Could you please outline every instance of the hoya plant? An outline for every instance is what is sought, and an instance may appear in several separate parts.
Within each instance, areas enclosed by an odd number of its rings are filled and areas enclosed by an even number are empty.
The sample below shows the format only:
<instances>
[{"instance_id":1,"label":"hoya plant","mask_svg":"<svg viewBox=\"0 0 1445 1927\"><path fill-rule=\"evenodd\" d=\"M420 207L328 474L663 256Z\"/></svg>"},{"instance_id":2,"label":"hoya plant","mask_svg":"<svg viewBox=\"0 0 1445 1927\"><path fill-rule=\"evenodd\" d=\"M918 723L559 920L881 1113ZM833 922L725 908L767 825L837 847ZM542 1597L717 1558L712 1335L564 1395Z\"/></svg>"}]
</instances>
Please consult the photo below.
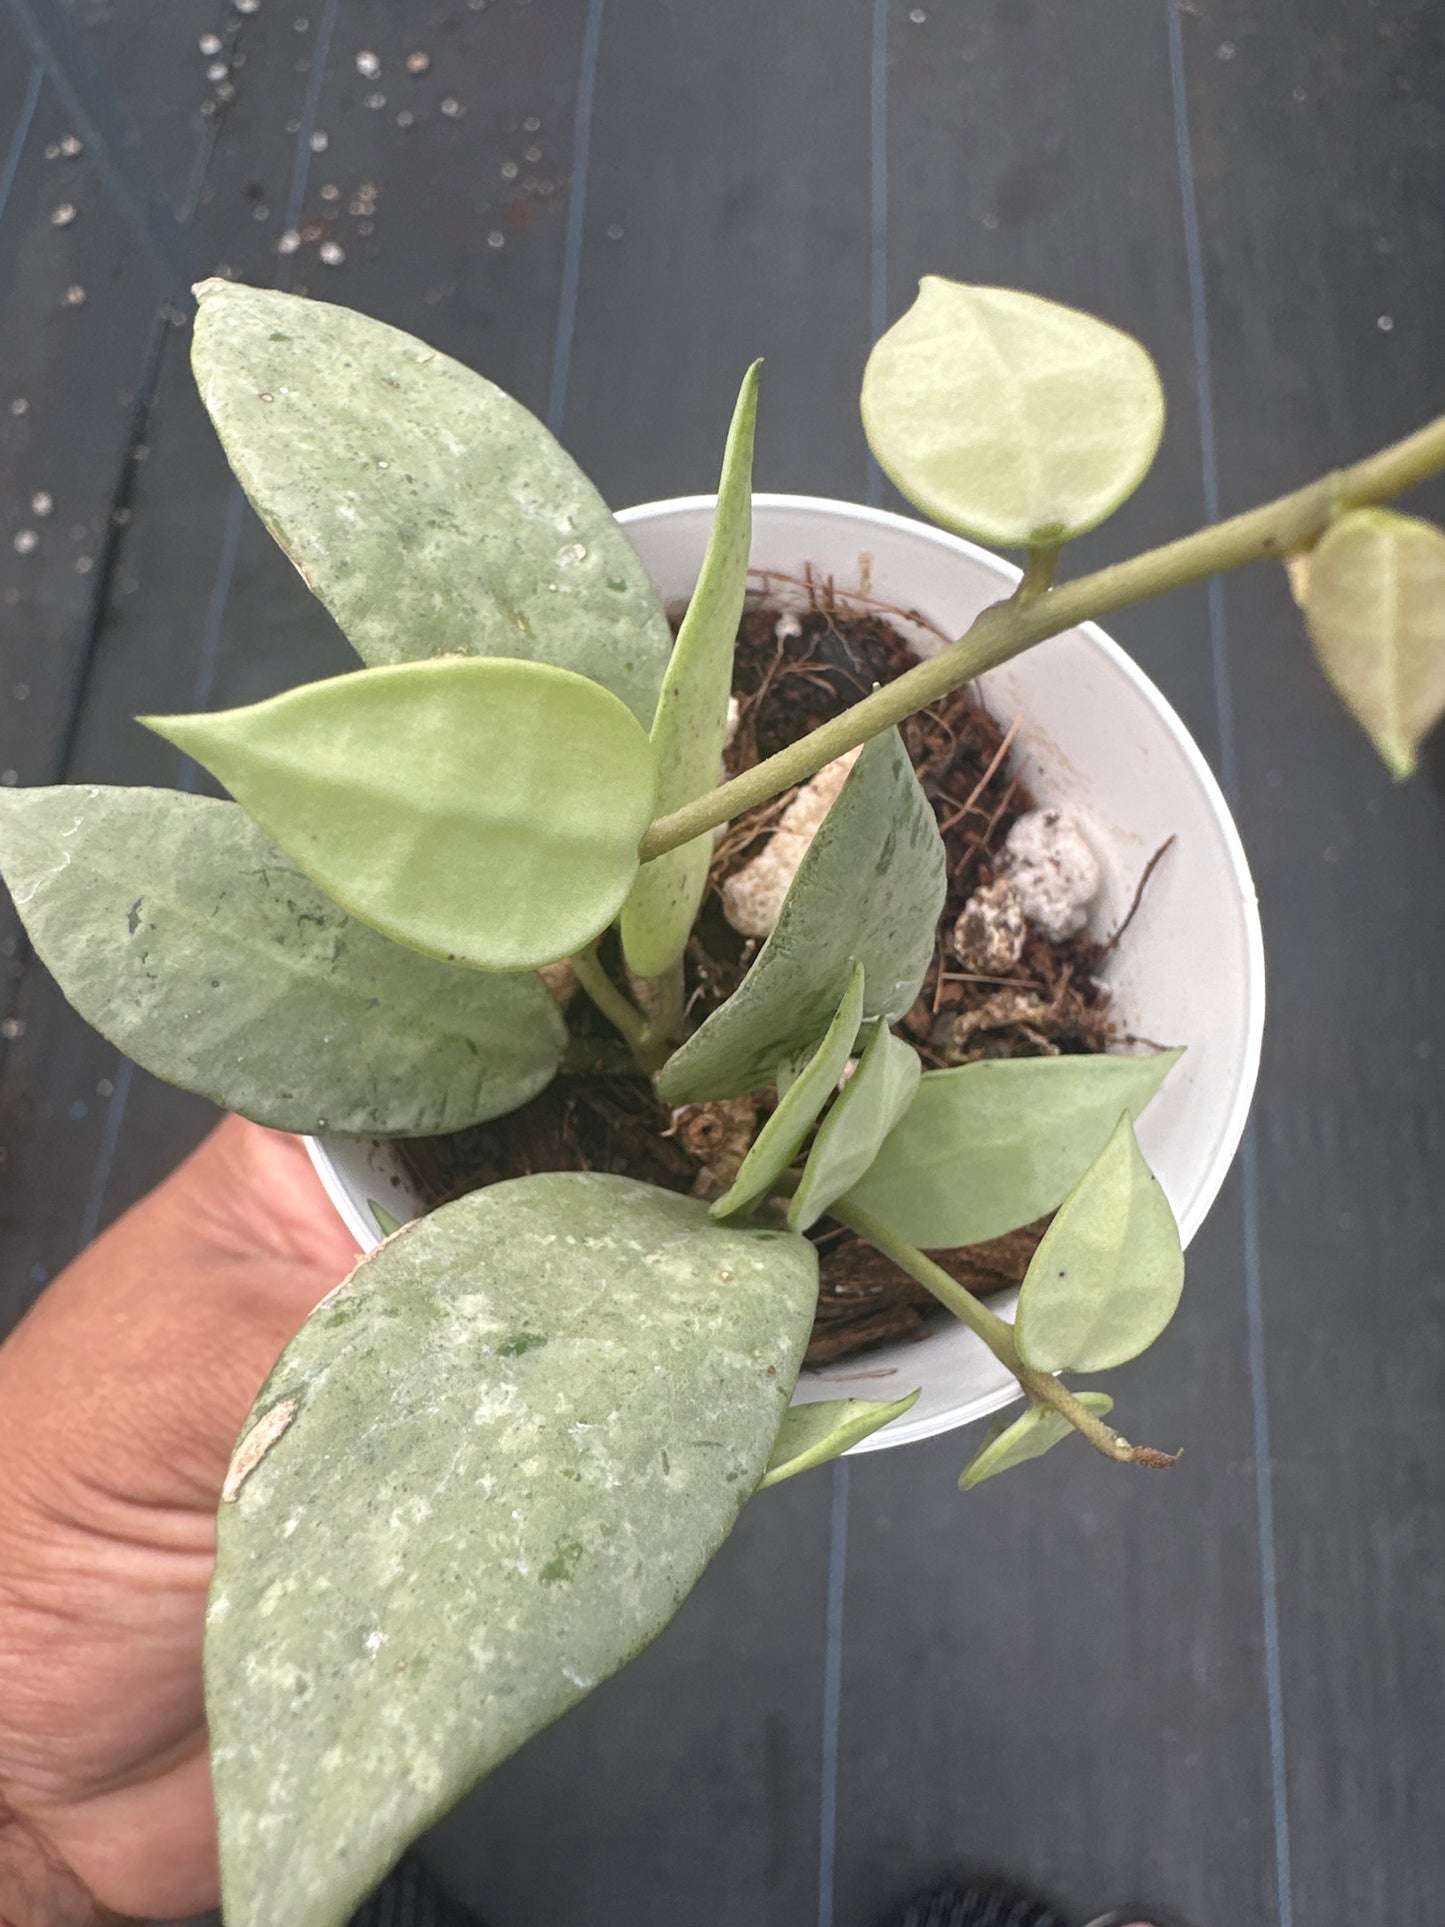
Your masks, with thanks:
<instances>
[{"instance_id":1,"label":"hoya plant","mask_svg":"<svg viewBox=\"0 0 1445 1927\"><path fill-rule=\"evenodd\" d=\"M710 541L677 637L637 557L596 491L534 416L480 376L398 331L337 307L215 281L200 287L193 359L201 392L241 485L364 666L238 710L143 720L212 773L233 801L162 789L72 787L0 792L0 858L35 947L81 1015L149 1071L271 1127L369 1139L451 1133L517 1112L571 1065L564 984L596 1005L634 1076L679 1109L763 1094L750 1143L710 1202L614 1172L553 1170L486 1185L389 1234L308 1320L259 1395L225 1482L205 1656L226 1918L235 1927L342 1923L418 1831L659 1633L755 1491L824 1461L901 1415L913 1401L790 1404L817 1300L817 1228L842 1225L924 1286L1018 1378L1024 1412L995 1426L961 1474L968 1488L1079 1434L1114 1462L1165 1467L1171 1456L1114 1430L1107 1391L1064 1381L1114 1371L1152 1344L1177 1308L1184 1271L1176 1225L1133 1132L1177 1052L981 1061L929 1072L897 1026L925 980L945 891L945 846L898 729L911 715L1047 635L1251 558L1287 559L1323 667L1398 774L1445 705L1445 535L1380 505L1445 464L1445 421L1295 494L1131 560L1055 585L1060 552L1140 483L1163 432L1164 397L1145 349L1104 322L1021 293L931 279L869 358L861 399L870 446L904 496L947 528L1023 552L1022 581L957 641L730 780L718 782L748 566L757 367L747 371L727 438ZM686 967L719 827L852 757L746 975L699 1023ZM931 1256L1048 1218L1010 1325Z\"/></svg>"}]
</instances>

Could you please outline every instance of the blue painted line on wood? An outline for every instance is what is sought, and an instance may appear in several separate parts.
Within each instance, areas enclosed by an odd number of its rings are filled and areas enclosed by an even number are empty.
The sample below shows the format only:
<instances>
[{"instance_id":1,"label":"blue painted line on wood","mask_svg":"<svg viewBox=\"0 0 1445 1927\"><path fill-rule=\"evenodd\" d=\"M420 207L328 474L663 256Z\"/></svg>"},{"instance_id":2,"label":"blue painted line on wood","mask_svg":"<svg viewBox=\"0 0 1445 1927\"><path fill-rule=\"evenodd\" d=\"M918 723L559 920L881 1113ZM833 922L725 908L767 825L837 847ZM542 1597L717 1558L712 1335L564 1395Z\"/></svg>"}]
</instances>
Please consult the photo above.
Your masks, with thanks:
<instances>
[{"instance_id":1,"label":"blue painted line on wood","mask_svg":"<svg viewBox=\"0 0 1445 1927\"><path fill-rule=\"evenodd\" d=\"M233 483L228 494L222 529L221 545L198 650L190 704L190 713L197 713L208 707L214 690L224 620L246 517L246 502L240 487ZM195 788L199 773L197 764L188 756L182 759L177 787L189 793Z\"/></svg>"},{"instance_id":2,"label":"blue painted line on wood","mask_svg":"<svg viewBox=\"0 0 1445 1927\"><path fill-rule=\"evenodd\" d=\"M37 59L31 66L25 95L0 168L0 219L2 219L11 194L40 97L43 78L43 68Z\"/></svg>"},{"instance_id":3,"label":"blue painted line on wood","mask_svg":"<svg viewBox=\"0 0 1445 1927\"><path fill-rule=\"evenodd\" d=\"M298 124L291 179L285 214L286 229L299 229L312 163L311 137L317 130L321 94L329 63L330 52L339 10L339 0L325 0L313 45L308 80ZM292 260L282 256L276 284L283 285L290 279Z\"/></svg>"},{"instance_id":4,"label":"blue painted line on wood","mask_svg":"<svg viewBox=\"0 0 1445 1927\"><path fill-rule=\"evenodd\" d=\"M119 1058L112 1082L113 1087L100 1144L87 1188L81 1216L77 1249L83 1249L95 1238L100 1228L103 1209L133 1082L134 1066L127 1058Z\"/></svg>"},{"instance_id":5,"label":"blue painted line on wood","mask_svg":"<svg viewBox=\"0 0 1445 1927\"><path fill-rule=\"evenodd\" d=\"M584 242L592 126L605 0L589 0L581 46L574 116L572 182L564 244L562 280L559 297L546 421L552 433L560 437L565 419L575 333Z\"/></svg>"},{"instance_id":6,"label":"blue painted line on wood","mask_svg":"<svg viewBox=\"0 0 1445 1927\"><path fill-rule=\"evenodd\" d=\"M213 692L223 623L245 522L246 502L238 485L233 484L227 498L216 568L197 654L191 704L196 710L208 703ZM286 219L288 228L299 224L312 162L310 139L315 129L340 0L326 0L313 45L312 66L298 127ZM129 1060L120 1059L105 1128L91 1176L81 1222L80 1248L92 1241L99 1229L135 1070ZM188 210L198 205L204 165L199 155L187 192ZM177 786L185 792L195 787L196 767L188 757L181 764ZM290 262L282 256L277 283L289 277ZM208 160L214 139L204 152Z\"/></svg>"},{"instance_id":7,"label":"blue painted line on wood","mask_svg":"<svg viewBox=\"0 0 1445 1927\"><path fill-rule=\"evenodd\" d=\"M817 1927L834 1927L837 1804L847 1543L849 1466L845 1458L834 1462L829 1520L829 1547L825 1630L821 1754Z\"/></svg>"},{"instance_id":8,"label":"blue painted line on wood","mask_svg":"<svg viewBox=\"0 0 1445 1927\"><path fill-rule=\"evenodd\" d=\"M834 1465L830 1513L820 1758L818 1908L818 1927L834 1927L837 1823L848 1512L848 1465L845 1458ZM888 0L873 0L869 69L870 176L869 203L869 321L871 338L876 340L886 326L888 237L887 108ZM865 498L873 506L882 500L882 473L870 454L866 463Z\"/></svg>"},{"instance_id":9,"label":"blue painted line on wood","mask_svg":"<svg viewBox=\"0 0 1445 1927\"><path fill-rule=\"evenodd\" d=\"M121 215L145 251L168 298L185 301L190 284L198 278L198 258L190 235L178 220L137 133L124 114L84 35L61 0L6 0L17 30L43 70Z\"/></svg>"},{"instance_id":10,"label":"blue painted line on wood","mask_svg":"<svg viewBox=\"0 0 1445 1927\"><path fill-rule=\"evenodd\" d=\"M1277 1907L1279 1927L1293 1927L1292 1860L1286 1769L1286 1733L1282 1676L1277 1551L1274 1519L1266 1347L1262 1297L1258 1141L1251 1123L1240 1150L1242 1239L1247 1351L1253 1432L1253 1449ZM1220 497L1205 272L1189 123L1182 27L1176 0L1165 0L1187 277L1194 352L1204 508L1209 521L1220 517ZM1216 702L1221 784L1233 808L1239 800L1239 778L1223 582L1216 576L1208 584L1208 623Z\"/></svg>"},{"instance_id":11,"label":"blue painted line on wood","mask_svg":"<svg viewBox=\"0 0 1445 1927\"><path fill-rule=\"evenodd\" d=\"M889 0L874 0L870 63L870 341L876 342L886 328L888 307L887 228L888 184L887 122L887 81ZM865 483L865 499L869 505L879 506L883 498L883 475L870 452Z\"/></svg>"}]
</instances>

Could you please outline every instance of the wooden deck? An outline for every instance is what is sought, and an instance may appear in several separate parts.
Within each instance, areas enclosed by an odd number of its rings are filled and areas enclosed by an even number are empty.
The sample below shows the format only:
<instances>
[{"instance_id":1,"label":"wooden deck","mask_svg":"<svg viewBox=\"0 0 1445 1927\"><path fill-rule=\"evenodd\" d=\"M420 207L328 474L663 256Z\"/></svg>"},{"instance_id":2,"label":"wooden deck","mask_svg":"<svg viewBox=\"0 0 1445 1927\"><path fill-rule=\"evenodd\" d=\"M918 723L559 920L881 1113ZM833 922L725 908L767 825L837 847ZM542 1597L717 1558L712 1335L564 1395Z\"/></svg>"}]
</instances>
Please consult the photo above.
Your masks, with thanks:
<instances>
[{"instance_id":1,"label":"wooden deck","mask_svg":"<svg viewBox=\"0 0 1445 1927\"><path fill-rule=\"evenodd\" d=\"M190 384L179 288L192 265L341 299L431 338L542 410L615 504L708 488L740 368L767 355L758 486L878 499L855 408L865 347L926 271L1021 285L1096 309L1140 334L1164 368L1173 416L1156 471L1134 502L1081 550L1102 559L1275 492L1437 413L1445 387L1445 35L1432 0L919 0L735 0L714 8L638 0L245 0L95 0L4 0L0 48L0 781L175 782L175 754L127 720L137 711L240 703L348 663L338 635L240 502ZM892 1898L953 1865L979 1862L1037 1880L1080 1915L1148 1896L1204 1927L1416 1927L1445 1918L1445 1096L1445 755L1411 786L1395 788L1313 669L1281 575L1262 571L1129 614L1114 629L1181 710L1234 799L1263 898L1273 1001L1254 1131L1192 1258L1183 1315L1127 1385L1141 1432L1186 1447L1168 1479L1124 1477L1079 1450L961 1499L959 1437L818 1473L760 1499L672 1630L642 1661L502 1771L432 1836L431 1863L498 1927L874 1927ZM134 1072L65 1008L2 910L3 1319L208 1126L207 1108ZM25 33L59 33L66 78L43 74ZM85 125L84 154L54 151Z\"/></svg>"}]
</instances>

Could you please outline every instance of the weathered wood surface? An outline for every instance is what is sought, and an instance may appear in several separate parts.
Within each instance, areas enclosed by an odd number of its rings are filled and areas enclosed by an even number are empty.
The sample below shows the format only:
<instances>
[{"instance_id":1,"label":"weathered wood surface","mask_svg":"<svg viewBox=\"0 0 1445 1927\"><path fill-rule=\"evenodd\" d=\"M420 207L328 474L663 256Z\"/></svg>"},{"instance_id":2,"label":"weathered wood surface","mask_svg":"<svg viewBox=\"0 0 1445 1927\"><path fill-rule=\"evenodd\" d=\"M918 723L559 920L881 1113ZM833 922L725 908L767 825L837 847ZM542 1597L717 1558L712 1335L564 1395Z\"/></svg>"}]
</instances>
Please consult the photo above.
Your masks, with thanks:
<instances>
[{"instance_id":1,"label":"weathered wood surface","mask_svg":"<svg viewBox=\"0 0 1445 1927\"><path fill-rule=\"evenodd\" d=\"M865 1460L763 1497L669 1635L635 1667L500 1773L432 1839L432 1863L499 1923L871 1927L893 1897L953 1864L991 1864L1043 1882L1080 1914L1150 1895L1202 1926L1429 1921L1441 1911L1445 1588L1445 1020L1437 982L1445 938L1440 755L1412 787L1394 789L1314 671L1281 579L1262 572L1129 614L1115 630L1172 697L1234 794L1264 902L1273 1002L1253 1145L1193 1251L1184 1314L1165 1344L1121 1382L1137 1432L1187 1448L1168 1478L1131 1478L1075 1452L960 1499L958 1439ZM615 503L709 488L740 368L767 355L758 485L859 498L872 488L854 398L874 318L897 314L924 270L1023 285L1096 308L1142 335L1166 373L1172 424L1147 487L1086 549L1102 558L1287 486L1440 408L1445 45L1427 0L1305 6L1304 0L1097 0L1094 6L742 0L709 10L642 0L474 0L405 11L372 0L235 10L160 0L88 22L92 50L204 264L346 300L431 337L545 411ZM158 314L165 290L87 156L44 158L68 126L0 9L0 775L174 782L175 758L126 720L139 709L244 701L347 662L339 637L238 501L188 383L185 327ZM69 1014L8 923L1 1107L5 1317L206 1127L205 1109L129 1072ZM197 40L214 30L230 72L216 82Z\"/></svg>"}]
</instances>

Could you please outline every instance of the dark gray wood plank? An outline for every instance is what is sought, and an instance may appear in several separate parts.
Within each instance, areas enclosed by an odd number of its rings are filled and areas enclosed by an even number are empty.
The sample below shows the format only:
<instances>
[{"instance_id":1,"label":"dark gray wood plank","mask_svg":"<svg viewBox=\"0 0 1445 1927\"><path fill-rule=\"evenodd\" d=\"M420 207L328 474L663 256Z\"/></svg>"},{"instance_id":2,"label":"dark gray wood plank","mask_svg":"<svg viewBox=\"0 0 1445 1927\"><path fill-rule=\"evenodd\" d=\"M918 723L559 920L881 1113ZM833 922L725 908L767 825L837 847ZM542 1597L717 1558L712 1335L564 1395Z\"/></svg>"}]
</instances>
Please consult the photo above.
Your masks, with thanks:
<instances>
[{"instance_id":1,"label":"dark gray wood plank","mask_svg":"<svg viewBox=\"0 0 1445 1927\"><path fill-rule=\"evenodd\" d=\"M1185 1449L1182 1464L1158 1480L1119 1472L1076 1446L965 1498L954 1487L973 1435L859 1464L852 1476L841 1745L837 1920L851 1927L872 1923L892 1894L953 1864L983 1864L1036 1880L1082 1914L1143 1892L1202 1922L1267 1919L1272 1897L1272 1843L1237 1198L1230 1189L1190 1254L1190 1284L1180 1321L1154 1354L1111 1380L1128 1433ZM1065 558L1067 574L1187 529L1202 519L1199 436L1164 11L1111 3L1080 13L1012 4L955 11L890 7L888 260L890 314L903 310L922 272L1024 287L1105 315L1143 338L1162 367L1172 413L1157 467L1131 504ZM1166 691L1210 754L1217 748L1205 596L1195 591L1133 613L1110 625Z\"/></svg>"},{"instance_id":2,"label":"dark gray wood plank","mask_svg":"<svg viewBox=\"0 0 1445 1927\"><path fill-rule=\"evenodd\" d=\"M679 10L656 0L635 0L607 16L585 240L583 298L565 427L566 438L614 504L714 489L731 405L749 361L765 356L755 469L757 486L860 499L865 483L865 451L855 400L868 340L868 7L859 0L828 8L803 0L782 9L754 0L720 9Z\"/></svg>"},{"instance_id":3,"label":"dark gray wood plank","mask_svg":"<svg viewBox=\"0 0 1445 1927\"><path fill-rule=\"evenodd\" d=\"M1437 1636L1445 1601L1445 1389L1441 1062L1445 1033L1433 962L1445 938L1439 779L1395 788L1315 672L1280 578L1263 572L1231 583L1226 597L1244 820L1258 865L1274 991L1260 1106L1260 1238L1274 1467L1285 1750L1296 1919L1327 1926L1436 1917L1445 1858L1433 1817L1445 1796L1445 1773L1434 1738L1445 1709ZM1188 22L1187 48L1214 352L1222 493L1228 506L1365 451L1439 410L1445 364L1438 328L1445 144L1445 59L1435 10L1414 3L1353 10L1228 4ZM1438 515L1445 504L1438 487L1421 500Z\"/></svg>"},{"instance_id":4,"label":"dark gray wood plank","mask_svg":"<svg viewBox=\"0 0 1445 1927\"><path fill-rule=\"evenodd\" d=\"M134 465L122 482L130 513L105 583L107 599L91 633L66 631L84 674L71 676L73 715L57 695L51 768L30 778L170 783L180 776L175 754L130 720L139 711L187 706L212 641L207 625L225 533L230 480L185 371L186 332L172 326L163 345L155 405L147 411ZM6 1322L104 1219L146 1187L197 1137L213 1113L170 1091L147 1109L159 1087L128 1067L65 1006L48 974L33 964L17 986L12 1017L24 1029L9 1041L0 1080L0 1109L7 1157L4 1284ZM277 259L245 190L258 173L288 192L297 145L296 121L304 109L308 75L296 70L308 44L289 19L257 14L246 19L254 82L227 109L196 214L195 233L204 258L268 279ZM138 16L129 23L126 59L140 63L152 25ZM54 456L85 458L53 422L43 444ZM134 1092L142 1118L139 1132L119 1129ZM107 53L113 67L121 62L122 48L114 39ZM191 408L188 433L177 410ZM128 1179L109 1188L116 1168Z\"/></svg>"},{"instance_id":5,"label":"dark gray wood plank","mask_svg":"<svg viewBox=\"0 0 1445 1927\"><path fill-rule=\"evenodd\" d=\"M854 399L868 328L866 146L842 131L866 126L868 9L807 0L781 12L755 1L710 13L639 4L608 8L602 36L585 217L580 297L562 436L615 504L713 488L737 381L755 355L768 355L759 437L758 484L860 497L867 479ZM429 1861L487 1917L571 1927L669 1927L683 1917L718 1927L790 1927L817 1914L820 1735L830 1476L822 1473L756 1501L681 1617L654 1651L486 1784L428 1844ZM829 46L829 88L814 85L818 47Z\"/></svg>"},{"instance_id":6,"label":"dark gray wood plank","mask_svg":"<svg viewBox=\"0 0 1445 1927\"><path fill-rule=\"evenodd\" d=\"M422 1843L423 1858L444 1884L490 1921L564 1927L669 1927L690 1919L715 1927L759 1927L810 1920L815 1912L817 1745L822 1679L816 1641L824 1610L827 1474L765 1493L748 1506L735 1532L667 1632L643 1656L500 1770Z\"/></svg>"}]
</instances>

